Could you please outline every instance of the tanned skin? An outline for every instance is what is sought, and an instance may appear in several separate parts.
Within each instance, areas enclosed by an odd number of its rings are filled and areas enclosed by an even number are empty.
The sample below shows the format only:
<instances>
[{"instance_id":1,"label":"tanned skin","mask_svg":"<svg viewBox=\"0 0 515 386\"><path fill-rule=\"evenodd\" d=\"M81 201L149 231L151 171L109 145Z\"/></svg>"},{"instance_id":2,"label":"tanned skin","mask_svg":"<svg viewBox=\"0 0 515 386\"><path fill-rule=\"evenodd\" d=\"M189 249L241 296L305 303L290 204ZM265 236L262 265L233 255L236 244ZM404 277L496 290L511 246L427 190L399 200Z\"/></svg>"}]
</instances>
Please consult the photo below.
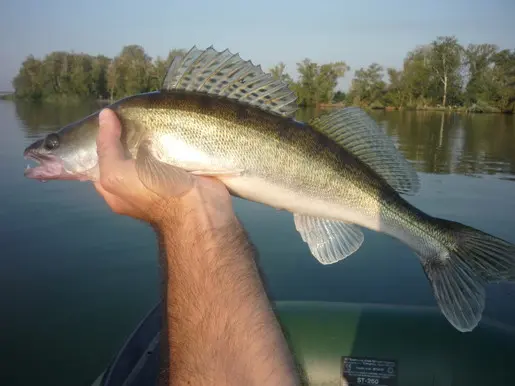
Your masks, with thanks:
<instances>
[{"instance_id":1,"label":"tanned skin","mask_svg":"<svg viewBox=\"0 0 515 386\"><path fill-rule=\"evenodd\" d=\"M180 169L164 165L170 184L148 190L139 179L134 161L126 158L120 141L121 127L115 112L105 108L100 115L100 130L97 140L100 174L100 178L94 186L114 212L147 222L155 229L159 242L164 281L164 303L166 309L161 341L163 357L160 385L299 385L299 379L293 359L268 299L254 260L255 252L233 210L230 194L221 182L213 178L194 176Z\"/></svg>"}]
</instances>

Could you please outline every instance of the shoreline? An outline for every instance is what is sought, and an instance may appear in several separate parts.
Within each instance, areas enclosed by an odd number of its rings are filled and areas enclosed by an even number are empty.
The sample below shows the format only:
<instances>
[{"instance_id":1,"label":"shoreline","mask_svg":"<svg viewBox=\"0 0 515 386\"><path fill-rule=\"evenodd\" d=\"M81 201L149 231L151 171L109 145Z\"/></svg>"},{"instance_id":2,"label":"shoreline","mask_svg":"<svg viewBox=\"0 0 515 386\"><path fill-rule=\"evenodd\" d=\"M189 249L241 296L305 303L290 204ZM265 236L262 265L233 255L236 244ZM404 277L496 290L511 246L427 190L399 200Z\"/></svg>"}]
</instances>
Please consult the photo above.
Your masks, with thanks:
<instances>
[{"instance_id":1,"label":"shoreline","mask_svg":"<svg viewBox=\"0 0 515 386\"><path fill-rule=\"evenodd\" d=\"M355 106L360 107L365 110L384 111L414 111L421 112L425 111L436 112L441 112L473 114L500 114L511 115L515 114L515 110L510 111L510 110L503 111L489 107L490 111L471 111L475 105L468 107L463 106L455 107L426 106L422 107L403 107L385 106L381 107L369 106ZM322 110L328 110L336 108L352 107L356 105L347 105L343 103L337 103L333 104L320 104L315 108Z\"/></svg>"},{"instance_id":2,"label":"shoreline","mask_svg":"<svg viewBox=\"0 0 515 386\"><path fill-rule=\"evenodd\" d=\"M355 106L368 110L383 111L387 112L394 111L414 111L421 112L425 111L432 112L442 112L472 114L497 114L514 115L515 111L502 111L488 107L490 111L470 111L476 105L468 107L461 106L457 107L447 107L433 106L415 107L373 106ZM17 99L13 93L11 94L5 94L0 96L0 100L17 101L21 101L29 103L67 104L76 104L86 102L93 102L106 105L116 101L111 99L99 99L89 98L81 99L73 97L68 98L64 97L60 97L33 101L26 99ZM328 110L338 108L351 107L356 105L348 105L344 103L322 103L315 106L301 106L304 108L313 108L321 110Z\"/></svg>"}]
</instances>

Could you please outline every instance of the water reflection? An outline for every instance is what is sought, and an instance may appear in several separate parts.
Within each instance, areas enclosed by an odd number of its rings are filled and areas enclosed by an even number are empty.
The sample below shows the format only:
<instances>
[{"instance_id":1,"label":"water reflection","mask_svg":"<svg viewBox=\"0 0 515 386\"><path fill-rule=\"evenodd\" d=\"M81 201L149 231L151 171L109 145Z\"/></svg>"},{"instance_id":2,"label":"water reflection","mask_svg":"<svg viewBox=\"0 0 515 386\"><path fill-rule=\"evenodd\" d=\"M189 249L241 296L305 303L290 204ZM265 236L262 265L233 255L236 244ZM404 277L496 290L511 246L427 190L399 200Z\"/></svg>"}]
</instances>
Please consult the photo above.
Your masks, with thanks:
<instances>
[{"instance_id":1,"label":"water reflection","mask_svg":"<svg viewBox=\"0 0 515 386\"><path fill-rule=\"evenodd\" d=\"M493 174L515 174L515 118L511 115L469 115L453 113L429 112L374 112L373 116L385 127L387 133L397 141L400 149L408 159L414 162L418 171L439 174L465 174L470 175Z\"/></svg>"},{"instance_id":2,"label":"water reflection","mask_svg":"<svg viewBox=\"0 0 515 386\"><path fill-rule=\"evenodd\" d=\"M81 118L101 108L103 104L99 102L91 101L77 104L38 103L16 102L16 113L18 117L22 122L22 126L26 133L26 137L33 138L49 132L54 131L65 125Z\"/></svg>"},{"instance_id":3,"label":"water reflection","mask_svg":"<svg viewBox=\"0 0 515 386\"><path fill-rule=\"evenodd\" d=\"M374 111L370 114L384 127L386 131L397 143L401 152L414 164L418 171L439 174L463 174L467 175L498 174L501 179L514 180L509 175L515 174L515 119L513 115L473 115L424 111L415 112L409 111L397 112ZM81 118L102 107L101 103L93 102L76 105L42 104L20 103L16 103L16 112L26 131L26 136L32 138L57 129L71 122ZM297 112L296 119L307 122L321 111L313 109L302 109Z\"/></svg>"}]
</instances>

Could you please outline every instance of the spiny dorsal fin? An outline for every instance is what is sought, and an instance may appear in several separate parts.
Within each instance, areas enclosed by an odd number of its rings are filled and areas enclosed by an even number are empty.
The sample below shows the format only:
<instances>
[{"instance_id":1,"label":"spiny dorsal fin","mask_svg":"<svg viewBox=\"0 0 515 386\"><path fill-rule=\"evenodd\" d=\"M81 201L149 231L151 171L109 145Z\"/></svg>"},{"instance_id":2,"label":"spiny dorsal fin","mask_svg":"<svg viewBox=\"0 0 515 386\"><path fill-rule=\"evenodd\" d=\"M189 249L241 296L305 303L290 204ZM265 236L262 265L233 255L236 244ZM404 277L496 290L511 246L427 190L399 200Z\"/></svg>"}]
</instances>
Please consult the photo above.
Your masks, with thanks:
<instances>
[{"instance_id":1,"label":"spiny dorsal fin","mask_svg":"<svg viewBox=\"0 0 515 386\"><path fill-rule=\"evenodd\" d=\"M222 96L261 108L268 111L287 117L292 117L298 108L295 95L284 81L275 79L269 74L264 73L260 66L256 66L250 61L245 61L237 54L232 54L228 49L218 53L212 46L205 50L201 50L194 47L184 56L175 57L170 66L162 86L162 90L178 90L204 92L208 94Z\"/></svg>"},{"instance_id":2,"label":"spiny dorsal fin","mask_svg":"<svg viewBox=\"0 0 515 386\"><path fill-rule=\"evenodd\" d=\"M420 185L417 173L410 164L396 148L392 140L382 131L374 120L360 108L350 107L331 112L312 120L311 125L315 128L329 137L370 167L390 184L397 192L407 194L415 194L418 190Z\"/></svg>"}]
</instances>

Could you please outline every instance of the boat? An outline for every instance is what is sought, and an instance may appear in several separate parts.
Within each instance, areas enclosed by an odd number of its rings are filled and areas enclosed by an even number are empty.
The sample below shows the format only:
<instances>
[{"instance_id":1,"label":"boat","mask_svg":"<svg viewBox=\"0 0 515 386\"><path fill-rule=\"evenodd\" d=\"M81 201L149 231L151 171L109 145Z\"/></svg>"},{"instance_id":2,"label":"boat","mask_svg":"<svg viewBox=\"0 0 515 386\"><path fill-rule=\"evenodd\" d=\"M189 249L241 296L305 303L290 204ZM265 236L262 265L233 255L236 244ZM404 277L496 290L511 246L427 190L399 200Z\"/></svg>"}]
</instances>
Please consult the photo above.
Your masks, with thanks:
<instances>
[{"instance_id":1,"label":"boat","mask_svg":"<svg viewBox=\"0 0 515 386\"><path fill-rule=\"evenodd\" d=\"M461 333L453 328L436 307L328 302L280 301L274 303L276 313L295 358L305 385L327 385L350 386L365 385L388 386L515 386L515 329L484 317L479 326L471 333ZM127 386L156 385L159 366L159 342L163 306L160 302L150 311L127 339L115 357L92 386Z\"/></svg>"}]
</instances>

